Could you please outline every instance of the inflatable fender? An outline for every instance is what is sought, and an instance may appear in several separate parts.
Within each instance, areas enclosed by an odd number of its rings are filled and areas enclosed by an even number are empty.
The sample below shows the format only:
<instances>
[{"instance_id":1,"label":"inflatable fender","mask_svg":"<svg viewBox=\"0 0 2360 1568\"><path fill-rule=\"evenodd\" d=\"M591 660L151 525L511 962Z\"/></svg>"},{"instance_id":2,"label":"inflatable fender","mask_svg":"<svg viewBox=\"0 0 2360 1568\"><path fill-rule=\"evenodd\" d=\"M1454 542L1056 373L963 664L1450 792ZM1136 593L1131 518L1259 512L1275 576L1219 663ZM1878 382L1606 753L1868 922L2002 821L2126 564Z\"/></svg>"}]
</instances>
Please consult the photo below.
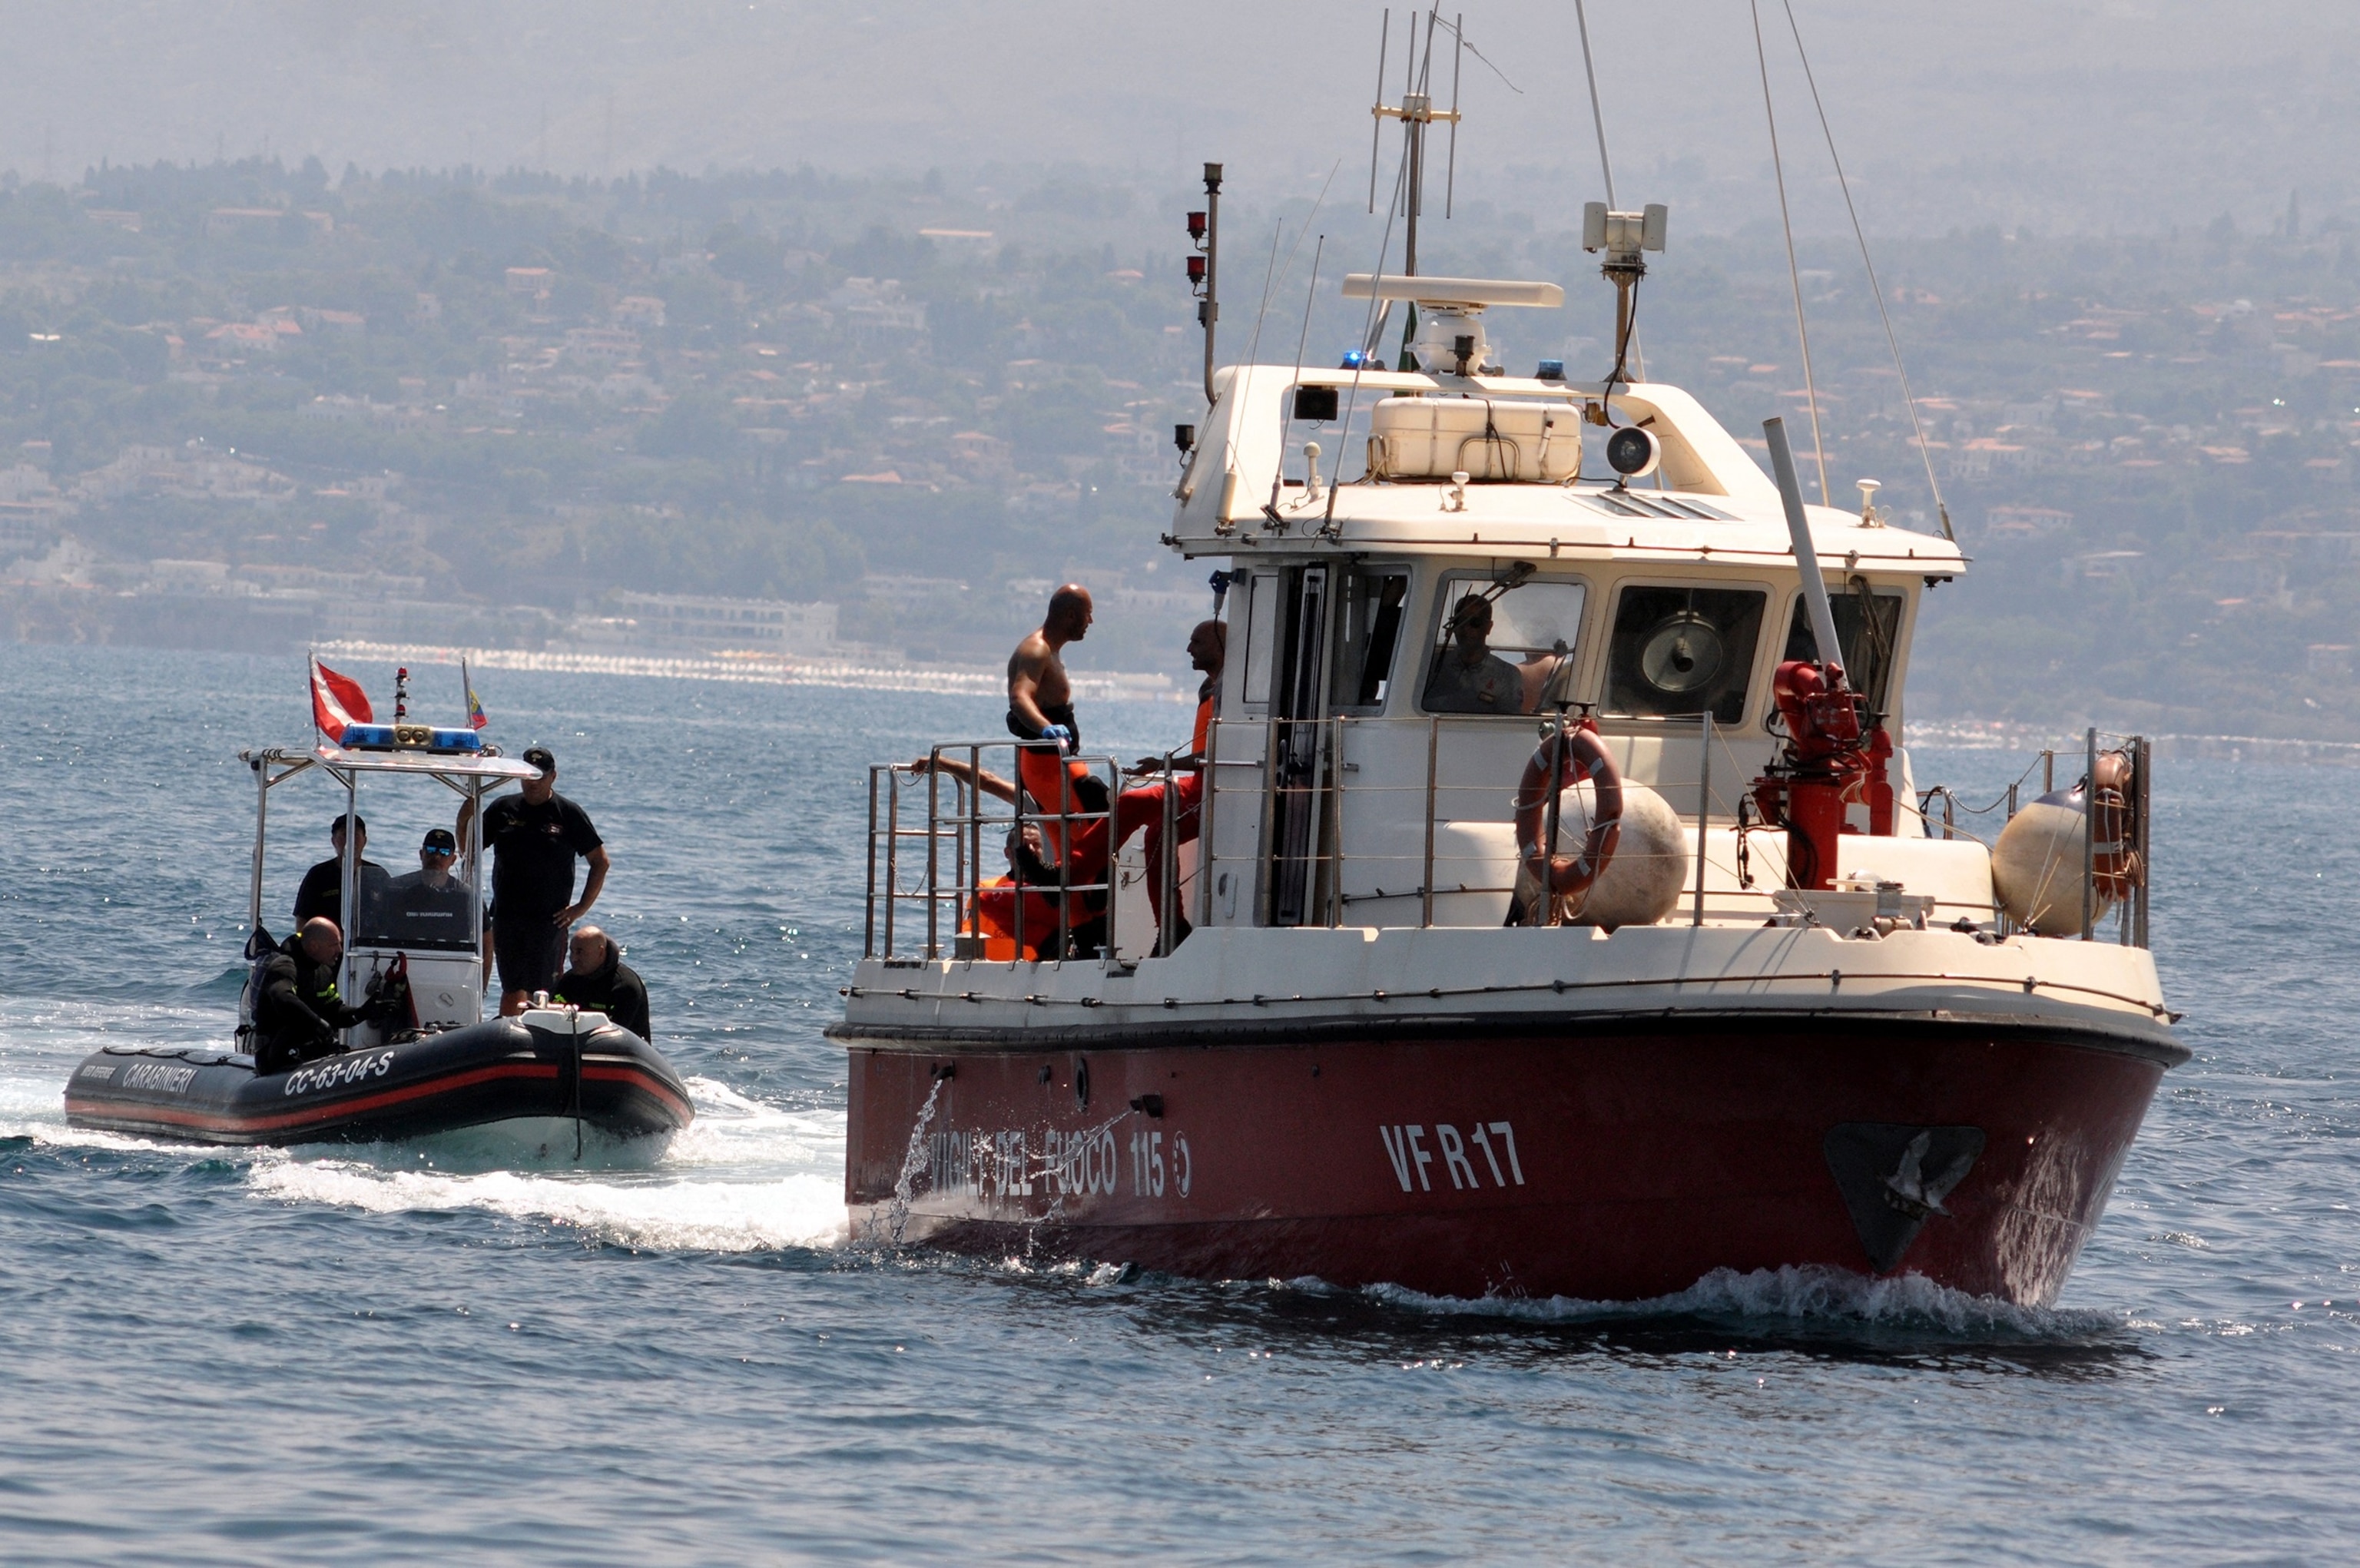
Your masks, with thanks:
<instances>
[{"instance_id":1,"label":"inflatable fender","mask_svg":"<svg viewBox=\"0 0 2360 1568\"><path fill-rule=\"evenodd\" d=\"M1545 735L1525 765L1517 789L1514 828L1522 872L1557 898L1581 898L1588 894L1612 858L1619 838L1624 794L1619 773L1594 725L1586 718L1573 727ZM1581 850L1572 856L1543 851L1550 803L1577 782L1588 782L1595 794Z\"/></svg>"},{"instance_id":2,"label":"inflatable fender","mask_svg":"<svg viewBox=\"0 0 2360 1568\"><path fill-rule=\"evenodd\" d=\"M1624 782L1617 845L1612 856L1578 907L1564 910L1563 923L1599 927L1611 931L1622 927L1657 924L1676 912L1694 873L1684 823L1669 803L1649 786ZM1563 792L1559 810L1559 849L1584 840L1593 817L1594 787L1582 782ZM1524 923L1540 924L1537 880L1530 872L1519 869L1514 901L1524 912Z\"/></svg>"}]
</instances>

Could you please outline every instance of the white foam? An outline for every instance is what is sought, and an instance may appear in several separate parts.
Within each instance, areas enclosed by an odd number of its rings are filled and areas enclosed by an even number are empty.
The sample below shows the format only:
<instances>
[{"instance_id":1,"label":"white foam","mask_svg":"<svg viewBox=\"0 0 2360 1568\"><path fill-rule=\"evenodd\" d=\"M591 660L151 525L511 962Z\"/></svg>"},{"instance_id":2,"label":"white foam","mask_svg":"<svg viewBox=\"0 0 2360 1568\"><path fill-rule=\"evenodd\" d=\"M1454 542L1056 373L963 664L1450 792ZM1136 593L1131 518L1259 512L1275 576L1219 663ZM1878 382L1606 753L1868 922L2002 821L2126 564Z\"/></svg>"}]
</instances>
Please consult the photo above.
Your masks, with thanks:
<instances>
[{"instance_id":1,"label":"white foam","mask_svg":"<svg viewBox=\"0 0 2360 1568\"><path fill-rule=\"evenodd\" d=\"M70 1075L85 1056L110 1044L209 1048L221 1047L235 1025L235 1014L221 1007L125 1003L10 997L0 1000L0 1137L27 1137L40 1145L140 1150L158 1146L142 1138L71 1128L64 1120L63 1093Z\"/></svg>"},{"instance_id":2,"label":"white foam","mask_svg":"<svg viewBox=\"0 0 2360 1568\"><path fill-rule=\"evenodd\" d=\"M1957 1290L1915 1274L1875 1279L1830 1266L1786 1266L1742 1273L1725 1268L1713 1271L1682 1291L1635 1302L1607 1302L1564 1297L1457 1299L1430 1296L1394 1286L1371 1286L1363 1294L1394 1306L1444 1315L1474 1314L1550 1322L1689 1316L1918 1328L1952 1335L1993 1334L2038 1339L2082 1336L2125 1327L2122 1315L2095 1310L2032 1308Z\"/></svg>"},{"instance_id":3,"label":"white foam","mask_svg":"<svg viewBox=\"0 0 2360 1568\"><path fill-rule=\"evenodd\" d=\"M617 1245L659 1250L744 1252L790 1247L833 1248L846 1237L846 1214L840 1176L802 1172L765 1181L628 1180L497 1171L459 1176L432 1171L393 1170L350 1160L282 1157L258 1163L250 1179L255 1192L290 1201L332 1204L376 1213L477 1211L516 1219L547 1221Z\"/></svg>"},{"instance_id":4,"label":"white foam","mask_svg":"<svg viewBox=\"0 0 2360 1568\"><path fill-rule=\"evenodd\" d=\"M821 1105L781 1106L752 1099L715 1080L687 1080L697 1118L669 1141L606 1142L593 1136L580 1168L573 1161L573 1124L508 1124L393 1145L271 1155L257 1162L250 1179L255 1193L282 1201L329 1204L376 1212L474 1211L562 1225L612 1244L655 1250L726 1251L836 1247L847 1238L842 1177L847 1123L843 1110Z\"/></svg>"}]
</instances>

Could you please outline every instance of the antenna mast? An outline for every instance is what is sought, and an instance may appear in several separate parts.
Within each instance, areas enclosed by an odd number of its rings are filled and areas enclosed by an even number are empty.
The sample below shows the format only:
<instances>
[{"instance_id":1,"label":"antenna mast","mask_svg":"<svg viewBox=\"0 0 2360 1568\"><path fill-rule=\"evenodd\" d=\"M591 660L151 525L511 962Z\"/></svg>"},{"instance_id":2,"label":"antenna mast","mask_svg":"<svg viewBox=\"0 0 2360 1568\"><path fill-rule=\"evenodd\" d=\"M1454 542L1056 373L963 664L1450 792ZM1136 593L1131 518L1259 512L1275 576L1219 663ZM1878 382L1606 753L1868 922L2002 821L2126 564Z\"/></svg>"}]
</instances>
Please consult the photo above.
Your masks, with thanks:
<instances>
[{"instance_id":1,"label":"antenna mast","mask_svg":"<svg viewBox=\"0 0 2360 1568\"><path fill-rule=\"evenodd\" d=\"M1395 119L1403 123L1407 139L1408 172L1402 199L1405 225L1404 276L1417 274L1417 233L1422 206L1426 134L1429 126L1439 121L1452 126L1451 177L1455 187L1455 134L1460 114L1456 103L1458 72L1454 62L1454 101L1449 110L1436 109L1431 90L1431 49L1439 12L1428 11L1423 60L1418 59L1413 36L1413 54L1405 72L1404 92L1399 104L1386 104L1381 97L1371 109L1376 120ZM1373 206L1375 141L1372 137L1371 181L1371 211ZM1385 44L1381 37L1381 84ZM1454 31L1454 51L1460 46Z\"/></svg>"},{"instance_id":2,"label":"antenna mast","mask_svg":"<svg viewBox=\"0 0 2360 1568\"><path fill-rule=\"evenodd\" d=\"M1203 211L1188 213L1187 228L1196 253L1186 258L1186 276L1199 300L1198 318L1204 333L1203 388L1208 407L1215 402L1216 327L1218 320L1217 278L1218 248L1218 201L1223 176L1223 165L1217 162L1205 162L1202 171L1208 207Z\"/></svg>"}]
</instances>

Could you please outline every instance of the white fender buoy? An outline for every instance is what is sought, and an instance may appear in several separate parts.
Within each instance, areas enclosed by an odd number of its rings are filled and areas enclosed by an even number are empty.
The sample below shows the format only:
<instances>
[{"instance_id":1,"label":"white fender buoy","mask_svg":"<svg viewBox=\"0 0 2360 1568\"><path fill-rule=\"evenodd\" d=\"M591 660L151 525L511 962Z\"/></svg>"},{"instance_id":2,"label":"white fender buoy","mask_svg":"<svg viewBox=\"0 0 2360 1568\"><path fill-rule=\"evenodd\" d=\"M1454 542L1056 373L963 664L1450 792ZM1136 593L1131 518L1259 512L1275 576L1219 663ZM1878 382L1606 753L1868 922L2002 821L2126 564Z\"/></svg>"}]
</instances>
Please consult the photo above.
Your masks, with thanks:
<instances>
[{"instance_id":1,"label":"white fender buoy","mask_svg":"<svg viewBox=\"0 0 2360 1568\"><path fill-rule=\"evenodd\" d=\"M1992 883L2002 910L2019 927L2042 936L2077 935L2081 929L2086 827L2086 793L2080 788L2052 792L2020 808L2003 829L1992 855ZM2092 905L2093 921L2114 904L2108 878L2100 875Z\"/></svg>"},{"instance_id":2,"label":"white fender buoy","mask_svg":"<svg viewBox=\"0 0 2360 1568\"><path fill-rule=\"evenodd\" d=\"M1566 923L1613 928L1657 923L1673 914L1693 872L1680 817L1653 788L1625 781L1622 785L1619 839L1613 856L1583 898L1567 898ZM1559 853L1579 852L1590 830L1593 787L1584 781L1568 787L1560 794L1558 834ZM1531 908L1538 883L1526 869L1519 873L1516 901Z\"/></svg>"}]
</instances>

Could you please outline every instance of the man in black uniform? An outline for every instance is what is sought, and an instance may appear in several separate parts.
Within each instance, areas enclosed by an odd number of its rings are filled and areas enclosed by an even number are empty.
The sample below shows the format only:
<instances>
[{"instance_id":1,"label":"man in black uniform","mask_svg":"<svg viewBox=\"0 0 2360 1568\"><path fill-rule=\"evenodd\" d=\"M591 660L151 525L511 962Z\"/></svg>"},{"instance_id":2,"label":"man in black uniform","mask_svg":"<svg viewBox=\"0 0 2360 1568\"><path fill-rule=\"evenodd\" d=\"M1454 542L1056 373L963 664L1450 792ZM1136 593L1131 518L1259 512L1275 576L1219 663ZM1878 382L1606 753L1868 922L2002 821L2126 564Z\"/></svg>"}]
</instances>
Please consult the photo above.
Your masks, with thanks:
<instances>
[{"instance_id":1,"label":"man in black uniform","mask_svg":"<svg viewBox=\"0 0 2360 1568\"><path fill-rule=\"evenodd\" d=\"M345 1006L338 993L337 972L342 952L342 934L333 920L315 916L262 961L255 1009L254 1067L258 1076L285 1071L302 1062L337 1052L336 1032L372 1019L372 1008Z\"/></svg>"},{"instance_id":2,"label":"man in black uniform","mask_svg":"<svg viewBox=\"0 0 2360 1568\"><path fill-rule=\"evenodd\" d=\"M496 854L493 872L494 942L503 993L501 1013L512 1015L526 1009L534 992L552 989L564 966L567 929L596 903L611 863L593 822L578 805L555 793L556 763L548 749L536 746L522 752L522 760L542 771L538 778L522 782L518 795L499 796L484 808L483 844ZM575 858L585 861L588 870L579 902L572 902ZM469 828L470 803L462 806L455 836L464 842Z\"/></svg>"},{"instance_id":3,"label":"man in black uniform","mask_svg":"<svg viewBox=\"0 0 2360 1568\"><path fill-rule=\"evenodd\" d=\"M575 929L569 947L570 967L552 993L552 1002L572 1004L585 1011L602 1013L617 1025L646 1040L651 1040L648 996L643 981L635 970L621 962L618 946L597 927L585 925Z\"/></svg>"},{"instance_id":4,"label":"man in black uniform","mask_svg":"<svg viewBox=\"0 0 2360 1568\"><path fill-rule=\"evenodd\" d=\"M293 919L298 928L315 917L341 922L342 866L345 850L348 821L357 840L355 855L365 855L367 835L366 821L356 814L338 817L330 828L334 855L311 866L301 880L293 907ZM364 897L382 888L386 873L383 867L364 858L358 861Z\"/></svg>"}]
</instances>

